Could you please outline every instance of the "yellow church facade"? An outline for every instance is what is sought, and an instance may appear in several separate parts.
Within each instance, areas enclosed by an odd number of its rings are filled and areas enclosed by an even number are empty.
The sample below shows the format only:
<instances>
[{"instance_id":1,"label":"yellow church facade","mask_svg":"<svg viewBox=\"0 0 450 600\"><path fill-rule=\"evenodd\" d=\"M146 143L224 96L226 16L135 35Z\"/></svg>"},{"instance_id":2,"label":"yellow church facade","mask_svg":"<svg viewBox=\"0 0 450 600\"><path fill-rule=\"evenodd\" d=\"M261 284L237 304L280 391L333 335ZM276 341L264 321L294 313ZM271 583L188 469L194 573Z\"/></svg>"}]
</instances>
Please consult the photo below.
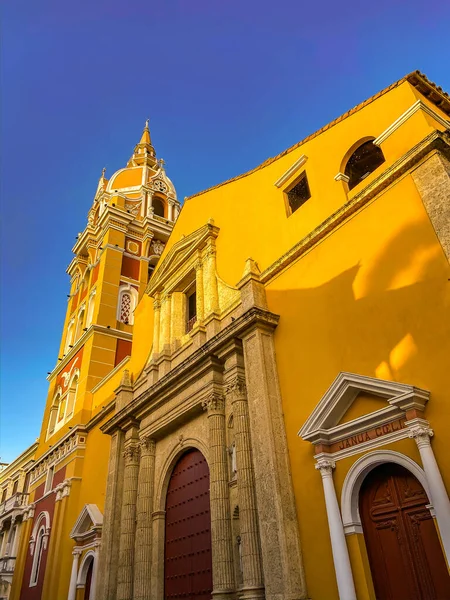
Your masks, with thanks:
<instances>
[{"instance_id":1,"label":"yellow church facade","mask_svg":"<svg viewBox=\"0 0 450 600\"><path fill-rule=\"evenodd\" d=\"M174 187L154 149L147 124L126 168L108 178L102 173L85 230L78 235L68 272L72 281L57 367L49 374L49 392L40 437L29 471L28 503L23 515L10 597L15 600L121 600L170 598L300 600L450 598L450 461L447 444L450 409L450 322L450 97L416 71L254 170L186 199L181 210Z\"/></svg>"}]
</instances>

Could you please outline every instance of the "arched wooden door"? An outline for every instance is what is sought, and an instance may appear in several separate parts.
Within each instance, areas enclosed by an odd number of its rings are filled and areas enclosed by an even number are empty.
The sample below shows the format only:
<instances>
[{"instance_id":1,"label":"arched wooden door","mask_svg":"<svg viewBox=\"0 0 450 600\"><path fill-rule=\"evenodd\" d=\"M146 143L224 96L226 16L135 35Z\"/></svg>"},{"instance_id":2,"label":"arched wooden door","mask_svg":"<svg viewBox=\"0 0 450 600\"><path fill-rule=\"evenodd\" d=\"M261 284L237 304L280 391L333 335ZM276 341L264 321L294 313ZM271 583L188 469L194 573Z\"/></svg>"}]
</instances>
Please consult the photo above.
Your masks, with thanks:
<instances>
[{"instance_id":1,"label":"arched wooden door","mask_svg":"<svg viewBox=\"0 0 450 600\"><path fill-rule=\"evenodd\" d=\"M165 592L164 596L166 600L190 599L201 600L210 600L212 589L211 523L210 516L209 470L204 456L197 450L193 449L182 456L176 464L171 476L166 498L165 539Z\"/></svg>"},{"instance_id":2,"label":"arched wooden door","mask_svg":"<svg viewBox=\"0 0 450 600\"><path fill-rule=\"evenodd\" d=\"M426 493L419 482L409 471L397 464L386 463L371 471L361 486L359 506L362 523L377 600L450 600L450 579L434 523L429 510L426 506L429 502Z\"/></svg>"}]
</instances>

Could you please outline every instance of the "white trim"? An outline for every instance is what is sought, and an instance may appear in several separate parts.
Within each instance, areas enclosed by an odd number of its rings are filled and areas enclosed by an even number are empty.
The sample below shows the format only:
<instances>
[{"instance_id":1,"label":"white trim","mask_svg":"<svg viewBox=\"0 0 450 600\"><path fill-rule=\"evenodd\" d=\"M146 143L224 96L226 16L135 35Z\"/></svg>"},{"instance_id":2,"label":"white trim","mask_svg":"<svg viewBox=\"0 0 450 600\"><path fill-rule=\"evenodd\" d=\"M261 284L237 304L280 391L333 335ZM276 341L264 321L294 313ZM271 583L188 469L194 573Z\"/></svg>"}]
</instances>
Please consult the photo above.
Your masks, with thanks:
<instances>
[{"instance_id":1,"label":"white trim","mask_svg":"<svg viewBox=\"0 0 450 600\"><path fill-rule=\"evenodd\" d=\"M291 176L295 174L306 162L308 157L303 154L292 164L274 184L275 186L279 188L291 178Z\"/></svg>"},{"instance_id":2,"label":"white trim","mask_svg":"<svg viewBox=\"0 0 450 600\"><path fill-rule=\"evenodd\" d=\"M377 450L365 455L356 461L349 470L344 481L341 497L341 506L342 518L345 534L362 533L362 526L359 511L359 492L364 479L371 470L384 463L394 463L402 466L412 473L419 481L423 487L429 499L430 497L427 479L424 470L413 460L407 456L395 451L387 450Z\"/></svg>"},{"instance_id":3,"label":"white trim","mask_svg":"<svg viewBox=\"0 0 450 600\"><path fill-rule=\"evenodd\" d=\"M77 588L84 588L86 584L87 574L91 561L94 569L94 562L95 564L96 555L94 550L89 550L84 556L80 566L79 566L76 584ZM93 559L87 564L89 558Z\"/></svg>"},{"instance_id":4,"label":"white trim","mask_svg":"<svg viewBox=\"0 0 450 600\"><path fill-rule=\"evenodd\" d=\"M416 409L423 410L429 398L429 392L410 385L341 371L330 386L298 433L301 438L314 443L334 443L351 435L389 422L402 416L407 409ZM338 423L361 391L386 399L387 406L346 423Z\"/></svg>"},{"instance_id":5,"label":"white trim","mask_svg":"<svg viewBox=\"0 0 450 600\"><path fill-rule=\"evenodd\" d=\"M450 128L450 122L446 120L439 114L425 103L419 99L386 129L372 142L376 145L379 146L409 119L413 115L419 110L421 110L433 118L446 129Z\"/></svg>"},{"instance_id":6,"label":"white trim","mask_svg":"<svg viewBox=\"0 0 450 600\"><path fill-rule=\"evenodd\" d=\"M334 180L337 181L342 181L346 183L348 183L350 179L349 176L348 176L341 172L339 172L335 175Z\"/></svg>"}]
</instances>

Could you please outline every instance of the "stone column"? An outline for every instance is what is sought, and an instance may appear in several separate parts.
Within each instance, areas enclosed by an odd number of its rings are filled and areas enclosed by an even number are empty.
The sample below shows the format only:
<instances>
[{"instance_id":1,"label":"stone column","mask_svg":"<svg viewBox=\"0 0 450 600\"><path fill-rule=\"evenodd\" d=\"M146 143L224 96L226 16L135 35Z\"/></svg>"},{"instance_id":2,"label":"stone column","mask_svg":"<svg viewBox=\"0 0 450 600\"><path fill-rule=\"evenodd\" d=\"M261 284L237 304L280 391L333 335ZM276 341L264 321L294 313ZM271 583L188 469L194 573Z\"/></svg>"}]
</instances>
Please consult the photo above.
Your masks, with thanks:
<instances>
[{"instance_id":1,"label":"stone column","mask_svg":"<svg viewBox=\"0 0 450 600\"><path fill-rule=\"evenodd\" d=\"M153 306L154 310L154 322L153 345L153 353L154 355L158 354L160 350L159 345L160 347L160 320L161 304L158 293L157 296L154 300Z\"/></svg>"},{"instance_id":2,"label":"stone column","mask_svg":"<svg viewBox=\"0 0 450 600\"><path fill-rule=\"evenodd\" d=\"M197 318L197 322L201 323L204 318L204 297L203 274L203 265L200 259L195 265L196 275L196 302Z\"/></svg>"},{"instance_id":3,"label":"stone column","mask_svg":"<svg viewBox=\"0 0 450 600\"><path fill-rule=\"evenodd\" d=\"M125 444L124 457L125 461L124 472L123 498L122 502L118 573L117 590L117 600L133 600L133 582L134 550L136 519L136 512L137 490L139 466L139 447L134 439L128 439Z\"/></svg>"},{"instance_id":4,"label":"stone column","mask_svg":"<svg viewBox=\"0 0 450 600\"><path fill-rule=\"evenodd\" d=\"M231 521L229 496L226 441L225 424L225 404L223 395L214 391L202 404L208 415L210 460L209 464L210 474L210 499L211 521L212 551L213 585L213 595L215 599L227 599L234 596L235 588Z\"/></svg>"},{"instance_id":5,"label":"stone column","mask_svg":"<svg viewBox=\"0 0 450 600\"><path fill-rule=\"evenodd\" d=\"M441 539L448 565L450 565L450 501L431 445L430 438L435 434L429 426L427 422L420 419L416 419L406 423L409 429L409 437L414 439L418 447L428 484L430 499L434 509Z\"/></svg>"},{"instance_id":6,"label":"stone column","mask_svg":"<svg viewBox=\"0 0 450 600\"><path fill-rule=\"evenodd\" d=\"M160 336L160 352L164 352L165 350L169 348L171 333L170 335L171 313L171 300L170 295L164 294L161 299Z\"/></svg>"},{"instance_id":7,"label":"stone column","mask_svg":"<svg viewBox=\"0 0 450 600\"><path fill-rule=\"evenodd\" d=\"M216 272L216 251L214 242L212 239L207 248L203 258L204 295L204 307L205 317L208 317L212 313L219 313L219 305L217 279Z\"/></svg>"},{"instance_id":8,"label":"stone column","mask_svg":"<svg viewBox=\"0 0 450 600\"><path fill-rule=\"evenodd\" d=\"M152 519L154 484L155 456L155 441L148 436L141 436L140 441L140 460L138 486L137 509L134 570L134 600L151 600L151 581L153 528Z\"/></svg>"},{"instance_id":9,"label":"stone column","mask_svg":"<svg viewBox=\"0 0 450 600\"><path fill-rule=\"evenodd\" d=\"M334 486L332 475L332 471L335 467L335 463L325 458L320 458L315 466L320 472L322 478L331 542L333 558L338 588L339 596L340 600L357 600L347 545L339 507Z\"/></svg>"},{"instance_id":10,"label":"stone column","mask_svg":"<svg viewBox=\"0 0 450 600\"><path fill-rule=\"evenodd\" d=\"M237 478L237 485L239 509L240 533L240 553L243 575L242 599L249 599L264 598L264 582L261 561L261 552L259 536L254 474L252 456L250 425L245 382L245 378L237 376L226 387L226 394L232 404L235 435Z\"/></svg>"},{"instance_id":11,"label":"stone column","mask_svg":"<svg viewBox=\"0 0 450 600\"><path fill-rule=\"evenodd\" d=\"M75 550L72 552L73 558L70 581L69 585L68 600L76 600L77 586L78 571L78 567L79 559L81 554L81 550Z\"/></svg>"}]
</instances>

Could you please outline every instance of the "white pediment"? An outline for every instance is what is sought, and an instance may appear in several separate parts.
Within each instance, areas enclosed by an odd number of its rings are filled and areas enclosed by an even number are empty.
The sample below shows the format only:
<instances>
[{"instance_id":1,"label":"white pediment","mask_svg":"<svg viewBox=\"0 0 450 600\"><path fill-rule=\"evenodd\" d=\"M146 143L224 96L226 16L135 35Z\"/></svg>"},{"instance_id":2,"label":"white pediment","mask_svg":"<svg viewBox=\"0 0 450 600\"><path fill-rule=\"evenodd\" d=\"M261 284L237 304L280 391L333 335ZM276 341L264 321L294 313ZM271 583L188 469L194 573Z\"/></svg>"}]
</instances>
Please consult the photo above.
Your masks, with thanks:
<instances>
[{"instance_id":1,"label":"white pediment","mask_svg":"<svg viewBox=\"0 0 450 600\"><path fill-rule=\"evenodd\" d=\"M329 443L371 427L376 427L397 418L403 418L407 410L416 410L423 411L425 405L429 398L429 392L411 385L369 377L351 373L341 372L321 399L301 429L298 434L302 439L315 443ZM386 405L378 410L365 414L345 423L340 423L342 418L356 399L361 393L386 399Z\"/></svg>"},{"instance_id":2,"label":"white pediment","mask_svg":"<svg viewBox=\"0 0 450 600\"><path fill-rule=\"evenodd\" d=\"M163 289L164 285L180 268L185 263L190 259L194 259L196 251L201 250L206 244L209 239L218 237L219 228L215 227L211 219L207 224L181 239L173 245L164 258L158 265L153 275L150 280L147 290L150 296L152 296Z\"/></svg>"},{"instance_id":3,"label":"white pediment","mask_svg":"<svg viewBox=\"0 0 450 600\"><path fill-rule=\"evenodd\" d=\"M102 527L103 521L103 515L96 504L86 504L82 510L69 536L74 539L78 538L82 538L94 532Z\"/></svg>"}]
</instances>

